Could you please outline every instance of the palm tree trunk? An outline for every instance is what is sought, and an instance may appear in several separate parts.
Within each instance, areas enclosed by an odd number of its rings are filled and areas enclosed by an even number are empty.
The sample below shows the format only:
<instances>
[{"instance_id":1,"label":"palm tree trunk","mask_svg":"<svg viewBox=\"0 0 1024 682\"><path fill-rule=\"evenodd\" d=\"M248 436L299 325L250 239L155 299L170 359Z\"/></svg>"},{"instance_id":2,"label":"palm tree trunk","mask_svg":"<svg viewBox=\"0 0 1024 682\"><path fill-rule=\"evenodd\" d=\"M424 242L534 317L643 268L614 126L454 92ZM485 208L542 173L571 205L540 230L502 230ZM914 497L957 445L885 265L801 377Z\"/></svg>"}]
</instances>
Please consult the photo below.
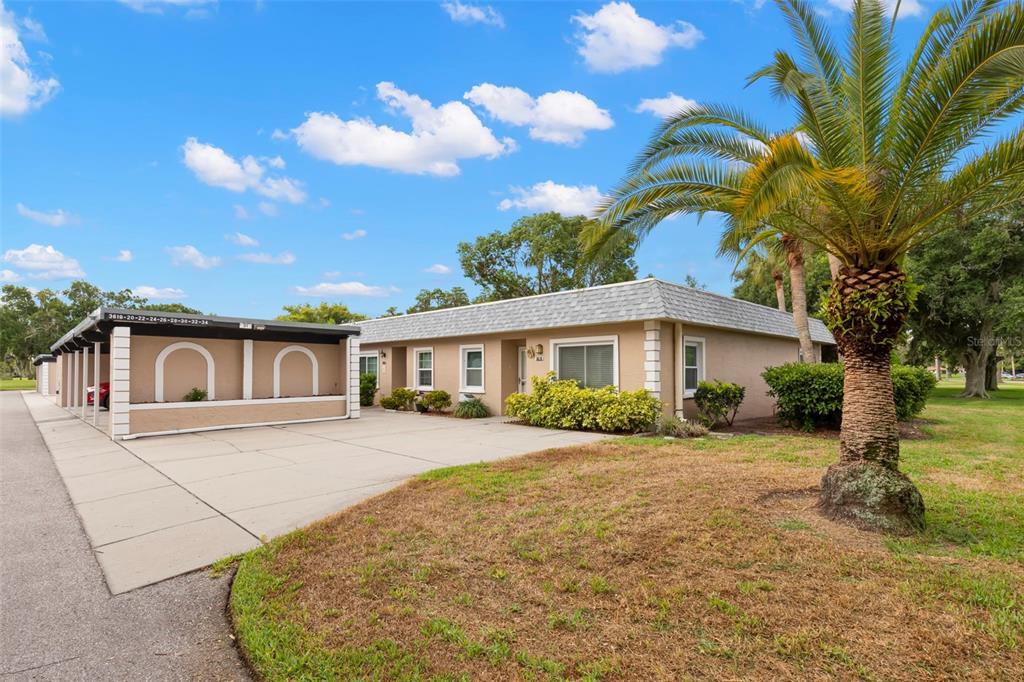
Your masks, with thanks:
<instances>
[{"instance_id":1,"label":"palm tree trunk","mask_svg":"<svg viewBox=\"0 0 1024 682\"><path fill-rule=\"evenodd\" d=\"M899 469L899 435L894 401L890 359L892 349L899 337L910 309L910 299L905 274L894 267L863 269L843 267L833 283L828 302L828 321L844 359L844 389L839 461L828 469L822 480L821 508L825 515L863 528L899 534L913 533L924 527L924 503L916 487Z\"/></svg>"},{"instance_id":2,"label":"palm tree trunk","mask_svg":"<svg viewBox=\"0 0 1024 682\"><path fill-rule=\"evenodd\" d=\"M791 295L794 322L799 339L803 362L811 363L816 362L813 344L809 330L806 297L805 271L802 245L797 239L787 236L783 236L783 241L790 273Z\"/></svg>"},{"instance_id":3,"label":"palm tree trunk","mask_svg":"<svg viewBox=\"0 0 1024 682\"><path fill-rule=\"evenodd\" d=\"M785 294L782 276L781 273L775 272L773 274L773 278L777 300L778 309L783 312L787 312L786 305Z\"/></svg>"},{"instance_id":4,"label":"palm tree trunk","mask_svg":"<svg viewBox=\"0 0 1024 682\"><path fill-rule=\"evenodd\" d=\"M841 262L838 257L834 255L830 252L827 252L827 255L832 279L835 280L838 276L841 265Z\"/></svg>"}]
</instances>

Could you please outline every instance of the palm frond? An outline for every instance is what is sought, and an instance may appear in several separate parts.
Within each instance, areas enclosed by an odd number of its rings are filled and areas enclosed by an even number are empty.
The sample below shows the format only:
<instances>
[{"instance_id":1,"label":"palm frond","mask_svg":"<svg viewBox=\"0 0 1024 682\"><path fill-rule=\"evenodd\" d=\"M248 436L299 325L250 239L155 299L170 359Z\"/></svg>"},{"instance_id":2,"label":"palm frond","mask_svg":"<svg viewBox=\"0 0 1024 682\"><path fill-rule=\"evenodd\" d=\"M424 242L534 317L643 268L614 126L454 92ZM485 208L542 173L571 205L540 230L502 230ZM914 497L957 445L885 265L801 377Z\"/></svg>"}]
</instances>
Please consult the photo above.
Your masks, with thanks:
<instances>
[{"instance_id":1,"label":"palm frond","mask_svg":"<svg viewBox=\"0 0 1024 682\"><path fill-rule=\"evenodd\" d=\"M847 113L854 136L857 163L865 166L875 159L884 128L887 98L893 75L891 64L891 36L886 27L884 10L880 0L855 0L854 4L849 37L849 68L843 82L843 90L848 107Z\"/></svg>"}]
</instances>

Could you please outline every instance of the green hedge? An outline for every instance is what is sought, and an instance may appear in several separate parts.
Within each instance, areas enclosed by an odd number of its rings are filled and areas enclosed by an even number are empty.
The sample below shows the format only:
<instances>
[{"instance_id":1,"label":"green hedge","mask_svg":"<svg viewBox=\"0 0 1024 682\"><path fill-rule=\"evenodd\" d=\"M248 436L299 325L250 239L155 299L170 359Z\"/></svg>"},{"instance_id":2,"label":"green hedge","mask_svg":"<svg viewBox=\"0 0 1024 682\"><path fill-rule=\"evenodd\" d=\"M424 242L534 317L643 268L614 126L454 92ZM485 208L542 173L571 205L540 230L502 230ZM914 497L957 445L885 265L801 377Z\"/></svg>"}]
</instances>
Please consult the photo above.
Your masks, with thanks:
<instances>
[{"instance_id":1,"label":"green hedge","mask_svg":"<svg viewBox=\"0 0 1024 682\"><path fill-rule=\"evenodd\" d=\"M370 373L365 373L360 375L359 388L361 406L373 406L375 395L377 391L377 378L376 374Z\"/></svg>"},{"instance_id":2,"label":"green hedge","mask_svg":"<svg viewBox=\"0 0 1024 682\"><path fill-rule=\"evenodd\" d=\"M611 433L633 433L648 430L655 421L662 408L661 401L651 396L644 390L621 392L611 386L598 389L581 388L574 380L556 380L553 372L543 377L532 377L532 393L517 393L510 395L506 401L506 413L532 425L550 428L599 431Z\"/></svg>"},{"instance_id":3,"label":"green hedge","mask_svg":"<svg viewBox=\"0 0 1024 682\"><path fill-rule=\"evenodd\" d=\"M770 388L768 395L776 399L776 415L782 423L809 431L819 427L839 427L841 423L843 395L843 365L835 363L810 364L806 363L790 363L767 369L761 374ZM933 375L926 369L904 366L893 366L892 372L897 418L903 422L920 414L936 381Z\"/></svg>"},{"instance_id":4,"label":"green hedge","mask_svg":"<svg viewBox=\"0 0 1024 682\"><path fill-rule=\"evenodd\" d=\"M732 425L739 408L745 396L745 388L739 384L717 381L700 381L694 395L694 400L697 407L701 424L710 429L722 423Z\"/></svg>"}]
</instances>

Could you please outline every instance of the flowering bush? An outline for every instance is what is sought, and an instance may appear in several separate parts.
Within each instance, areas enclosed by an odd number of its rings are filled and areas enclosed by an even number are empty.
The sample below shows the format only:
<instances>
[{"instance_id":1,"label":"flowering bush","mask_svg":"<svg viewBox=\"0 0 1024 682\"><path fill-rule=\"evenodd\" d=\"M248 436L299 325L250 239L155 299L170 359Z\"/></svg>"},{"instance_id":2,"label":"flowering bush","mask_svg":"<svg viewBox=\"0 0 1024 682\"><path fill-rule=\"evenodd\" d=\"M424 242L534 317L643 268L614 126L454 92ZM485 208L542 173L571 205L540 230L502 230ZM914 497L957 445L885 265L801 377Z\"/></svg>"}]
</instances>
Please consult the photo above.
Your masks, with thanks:
<instances>
[{"instance_id":1,"label":"flowering bush","mask_svg":"<svg viewBox=\"0 0 1024 682\"><path fill-rule=\"evenodd\" d=\"M661 401L651 396L644 390L622 392L610 386L598 389L582 388L574 380L556 380L553 372L543 377L533 377L532 382L532 392L528 394L518 393L510 395L506 401L506 413L532 425L553 428L576 430L589 430L613 433L644 431L652 426L661 410Z\"/></svg>"}]
</instances>

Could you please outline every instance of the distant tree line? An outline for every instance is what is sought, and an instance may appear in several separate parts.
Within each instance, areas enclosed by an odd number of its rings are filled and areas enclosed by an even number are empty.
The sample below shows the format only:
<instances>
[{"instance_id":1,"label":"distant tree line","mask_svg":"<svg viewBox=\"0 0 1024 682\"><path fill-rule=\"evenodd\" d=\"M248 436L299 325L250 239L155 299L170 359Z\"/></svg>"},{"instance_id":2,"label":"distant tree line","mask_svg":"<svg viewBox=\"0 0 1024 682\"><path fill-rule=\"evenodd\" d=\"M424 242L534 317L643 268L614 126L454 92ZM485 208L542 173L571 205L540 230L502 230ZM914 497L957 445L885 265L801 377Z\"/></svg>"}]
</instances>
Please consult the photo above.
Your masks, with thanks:
<instances>
[{"instance_id":1,"label":"distant tree line","mask_svg":"<svg viewBox=\"0 0 1024 682\"><path fill-rule=\"evenodd\" d=\"M134 308L196 314L202 314L199 310L177 303L151 303L144 297L133 294L131 290L105 291L85 280L75 280L62 292L47 288L34 292L27 287L10 284L3 285L0 298L0 371L5 376L28 376L32 374L31 360L34 356L48 352L51 344L100 306Z\"/></svg>"}]
</instances>

